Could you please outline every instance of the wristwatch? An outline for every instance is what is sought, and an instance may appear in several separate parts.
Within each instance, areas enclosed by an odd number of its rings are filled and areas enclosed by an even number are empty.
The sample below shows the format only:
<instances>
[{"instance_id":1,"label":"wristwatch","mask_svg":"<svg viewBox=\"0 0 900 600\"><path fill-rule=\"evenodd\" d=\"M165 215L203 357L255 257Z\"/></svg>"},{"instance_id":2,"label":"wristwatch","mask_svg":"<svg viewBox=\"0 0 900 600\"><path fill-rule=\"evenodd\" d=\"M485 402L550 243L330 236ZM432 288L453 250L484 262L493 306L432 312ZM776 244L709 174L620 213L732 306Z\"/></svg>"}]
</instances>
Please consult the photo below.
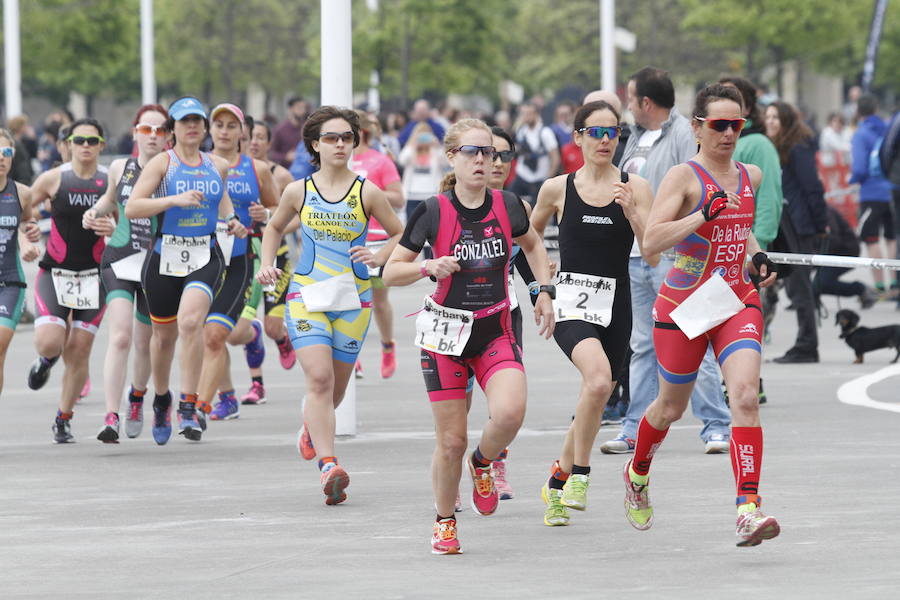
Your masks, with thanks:
<instances>
[{"instance_id":1,"label":"wristwatch","mask_svg":"<svg viewBox=\"0 0 900 600\"><path fill-rule=\"evenodd\" d=\"M555 285L541 285L538 289L538 294L545 292L550 296L551 300L555 300L556 296L556 290Z\"/></svg>"}]
</instances>

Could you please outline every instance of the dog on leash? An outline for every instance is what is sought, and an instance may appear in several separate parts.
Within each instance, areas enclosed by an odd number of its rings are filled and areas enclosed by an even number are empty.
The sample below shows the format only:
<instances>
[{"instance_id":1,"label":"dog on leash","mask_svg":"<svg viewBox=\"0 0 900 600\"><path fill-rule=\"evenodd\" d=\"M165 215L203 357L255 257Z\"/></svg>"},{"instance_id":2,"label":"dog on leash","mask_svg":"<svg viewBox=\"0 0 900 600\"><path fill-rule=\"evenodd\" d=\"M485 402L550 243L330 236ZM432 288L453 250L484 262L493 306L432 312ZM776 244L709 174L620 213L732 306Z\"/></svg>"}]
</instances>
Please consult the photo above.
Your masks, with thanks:
<instances>
[{"instance_id":1,"label":"dog on leash","mask_svg":"<svg viewBox=\"0 0 900 600\"><path fill-rule=\"evenodd\" d=\"M891 325L874 328L859 327L860 316L855 312L848 309L842 309L836 313L836 319L835 324L841 327L841 337L854 351L857 357L853 364L861 364L865 353L884 348L894 348L897 353L891 363L896 363L900 357L900 325Z\"/></svg>"}]
</instances>

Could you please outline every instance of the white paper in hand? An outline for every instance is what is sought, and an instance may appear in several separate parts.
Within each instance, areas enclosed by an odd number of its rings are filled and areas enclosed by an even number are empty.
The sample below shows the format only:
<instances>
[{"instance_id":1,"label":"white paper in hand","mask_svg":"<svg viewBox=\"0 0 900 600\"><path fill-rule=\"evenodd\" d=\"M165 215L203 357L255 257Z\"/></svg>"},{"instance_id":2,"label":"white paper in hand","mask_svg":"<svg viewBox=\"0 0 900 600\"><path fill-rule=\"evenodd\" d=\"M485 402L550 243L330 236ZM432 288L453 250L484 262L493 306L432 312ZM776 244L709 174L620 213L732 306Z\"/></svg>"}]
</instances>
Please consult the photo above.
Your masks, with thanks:
<instances>
[{"instance_id":1,"label":"white paper in hand","mask_svg":"<svg viewBox=\"0 0 900 600\"><path fill-rule=\"evenodd\" d=\"M745 306L730 287L719 274L713 274L710 278L694 291L680 305L670 312L671 318L679 328L689 339L693 339L724 322L742 310Z\"/></svg>"}]
</instances>

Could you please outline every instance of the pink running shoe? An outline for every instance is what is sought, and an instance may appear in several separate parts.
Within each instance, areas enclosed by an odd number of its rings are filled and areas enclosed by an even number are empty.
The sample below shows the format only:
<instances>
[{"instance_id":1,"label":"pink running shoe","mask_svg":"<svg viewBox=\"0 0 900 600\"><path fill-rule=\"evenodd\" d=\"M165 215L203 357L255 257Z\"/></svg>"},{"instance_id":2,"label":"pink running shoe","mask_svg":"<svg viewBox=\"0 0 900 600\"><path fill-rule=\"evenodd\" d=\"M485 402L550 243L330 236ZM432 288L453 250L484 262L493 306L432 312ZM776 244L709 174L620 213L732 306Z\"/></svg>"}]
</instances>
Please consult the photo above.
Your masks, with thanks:
<instances>
[{"instance_id":1,"label":"pink running shoe","mask_svg":"<svg viewBox=\"0 0 900 600\"><path fill-rule=\"evenodd\" d=\"M492 467L494 482L498 492L500 501L501 500L513 499L513 491L509 483L506 478L506 460L497 460L492 462Z\"/></svg>"},{"instance_id":2,"label":"pink running shoe","mask_svg":"<svg viewBox=\"0 0 900 600\"><path fill-rule=\"evenodd\" d=\"M258 405L266 403L266 398L265 389L263 385L255 381L253 381L249 390L241 399L241 404L246 405Z\"/></svg>"},{"instance_id":3,"label":"pink running shoe","mask_svg":"<svg viewBox=\"0 0 900 600\"><path fill-rule=\"evenodd\" d=\"M477 468L472 464L471 460L467 460L468 467L473 481L472 503L473 509L483 516L489 516L495 512L499 503L499 496L495 485L491 467Z\"/></svg>"},{"instance_id":4,"label":"pink running shoe","mask_svg":"<svg viewBox=\"0 0 900 600\"><path fill-rule=\"evenodd\" d=\"M396 349L395 342L393 341L387 344L382 343L382 351L381 374L382 378L386 379L392 377L396 369Z\"/></svg>"},{"instance_id":5,"label":"pink running shoe","mask_svg":"<svg viewBox=\"0 0 900 600\"><path fill-rule=\"evenodd\" d=\"M306 460L313 460L316 456L316 451L314 447L305 422L298 432L298 437L297 446L299 454Z\"/></svg>"},{"instance_id":6,"label":"pink running shoe","mask_svg":"<svg viewBox=\"0 0 900 600\"><path fill-rule=\"evenodd\" d=\"M347 496L344 490L349 486L350 478L344 469L339 464L334 464L334 466L323 472L321 476L321 481L323 492L326 496L325 505L335 505L344 502Z\"/></svg>"},{"instance_id":7,"label":"pink running shoe","mask_svg":"<svg viewBox=\"0 0 900 600\"><path fill-rule=\"evenodd\" d=\"M286 335L282 344L276 344L278 349L280 362L283 368L287 370L291 369L296 362L296 353L290 341Z\"/></svg>"},{"instance_id":8,"label":"pink running shoe","mask_svg":"<svg viewBox=\"0 0 900 600\"><path fill-rule=\"evenodd\" d=\"M739 514L737 518L736 533L739 539L736 545L739 547L750 547L760 545L762 541L771 539L778 536L780 532L780 527L777 521L774 517L764 515L761 511L758 504L753 504L753 509Z\"/></svg>"},{"instance_id":9,"label":"pink running shoe","mask_svg":"<svg viewBox=\"0 0 900 600\"><path fill-rule=\"evenodd\" d=\"M434 523L432 541L432 554L442 555L453 554L461 554L462 552L457 536L457 524L455 518L451 518L443 519Z\"/></svg>"},{"instance_id":10,"label":"pink running shoe","mask_svg":"<svg viewBox=\"0 0 900 600\"><path fill-rule=\"evenodd\" d=\"M91 388L91 381L89 376L88 376L78 398L79 401L85 398L90 394Z\"/></svg>"}]
</instances>

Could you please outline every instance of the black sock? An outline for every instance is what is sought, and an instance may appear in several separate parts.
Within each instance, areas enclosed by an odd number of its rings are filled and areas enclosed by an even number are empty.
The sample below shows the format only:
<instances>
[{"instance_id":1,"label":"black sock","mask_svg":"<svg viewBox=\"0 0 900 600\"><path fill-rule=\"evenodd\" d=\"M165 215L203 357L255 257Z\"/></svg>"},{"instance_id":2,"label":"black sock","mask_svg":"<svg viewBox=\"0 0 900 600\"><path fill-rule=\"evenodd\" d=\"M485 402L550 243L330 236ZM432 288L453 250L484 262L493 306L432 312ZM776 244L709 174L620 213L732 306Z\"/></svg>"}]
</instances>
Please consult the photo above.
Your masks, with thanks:
<instances>
[{"instance_id":1,"label":"black sock","mask_svg":"<svg viewBox=\"0 0 900 600\"><path fill-rule=\"evenodd\" d=\"M476 448L472 455L471 461L473 465L477 468L484 468L490 466L492 462L492 460L486 458L481 452L479 447Z\"/></svg>"},{"instance_id":2,"label":"black sock","mask_svg":"<svg viewBox=\"0 0 900 600\"><path fill-rule=\"evenodd\" d=\"M276 341L276 345L280 346L284 345L287 341L287 336L283 337L279 340Z\"/></svg>"},{"instance_id":3,"label":"black sock","mask_svg":"<svg viewBox=\"0 0 900 600\"><path fill-rule=\"evenodd\" d=\"M172 403L172 398L170 393L166 392L165 394L155 394L153 405L160 408L166 409L170 407Z\"/></svg>"},{"instance_id":4,"label":"black sock","mask_svg":"<svg viewBox=\"0 0 900 600\"><path fill-rule=\"evenodd\" d=\"M572 471L572 475L576 474L589 475L591 470L591 466L581 466L573 464Z\"/></svg>"},{"instance_id":5,"label":"black sock","mask_svg":"<svg viewBox=\"0 0 900 600\"><path fill-rule=\"evenodd\" d=\"M548 481L548 488L562 490L566 481L561 480L551 476Z\"/></svg>"},{"instance_id":6,"label":"black sock","mask_svg":"<svg viewBox=\"0 0 900 600\"><path fill-rule=\"evenodd\" d=\"M252 377L252 382L259 383L257 384L263 385L263 378L260 374L260 376L256 376Z\"/></svg>"}]
</instances>

